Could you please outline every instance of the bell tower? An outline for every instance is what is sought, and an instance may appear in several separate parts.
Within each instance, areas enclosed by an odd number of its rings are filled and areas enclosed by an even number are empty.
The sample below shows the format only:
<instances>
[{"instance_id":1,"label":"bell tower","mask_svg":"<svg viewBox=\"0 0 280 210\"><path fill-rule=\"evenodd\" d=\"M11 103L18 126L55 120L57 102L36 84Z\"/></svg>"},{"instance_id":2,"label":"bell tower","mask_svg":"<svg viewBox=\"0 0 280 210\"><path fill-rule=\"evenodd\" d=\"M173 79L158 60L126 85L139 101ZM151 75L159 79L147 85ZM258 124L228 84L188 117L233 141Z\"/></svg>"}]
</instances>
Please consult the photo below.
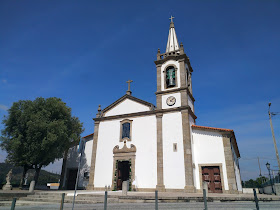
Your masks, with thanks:
<instances>
[{"instance_id":1,"label":"bell tower","mask_svg":"<svg viewBox=\"0 0 280 210\"><path fill-rule=\"evenodd\" d=\"M182 181L184 186L185 192L195 192L194 181L193 175L194 171L192 157L192 142L191 127L195 122L196 117L194 113L194 102L195 100L192 94L192 83L191 78L193 70L188 57L184 51L184 48L182 42L179 46L175 30L173 19L174 17L171 16L168 39L165 53L161 53L159 48L157 54L157 60L155 61L157 72L157 86L156 99L158 115L156 116L157 120L157 176L157 189L161 191L165 191L165 176L169 176L163 171L165 171L164 167L168 167L171 162L178 165L178 168L182 168L182 173L180 176L185 178ZM166 147L174 142L169 141L177 141L179 149L180 157L184 159L178 164L175 157L173 160L168 158L175 154L173 152L170 156L170 152ZM173 123L170 119L176 120ZM179 132L181 137L177 137ZM176 127L172 126L176 124Z\"/></svg>"},{"instance_id":2,"label":"bell tower","mask_svg":"<svg viewBox=\"0 0 280 210\"><path fill-rule=\"evenodd\" d=\"M156 94L157 106L158 109L166 109L178 107L183 106L190 106L193 113L194 113L194 98L192 94L192 83L191 78L193 70L190 63L188 56L185 54L182 42L179 47L178 41L175 30L173 19L174 17L171 16L168 39L165 53L161 53L159 48L157 55L157 59L155 62L157 69L157 90Z\"/></svg>"}]
</instances>

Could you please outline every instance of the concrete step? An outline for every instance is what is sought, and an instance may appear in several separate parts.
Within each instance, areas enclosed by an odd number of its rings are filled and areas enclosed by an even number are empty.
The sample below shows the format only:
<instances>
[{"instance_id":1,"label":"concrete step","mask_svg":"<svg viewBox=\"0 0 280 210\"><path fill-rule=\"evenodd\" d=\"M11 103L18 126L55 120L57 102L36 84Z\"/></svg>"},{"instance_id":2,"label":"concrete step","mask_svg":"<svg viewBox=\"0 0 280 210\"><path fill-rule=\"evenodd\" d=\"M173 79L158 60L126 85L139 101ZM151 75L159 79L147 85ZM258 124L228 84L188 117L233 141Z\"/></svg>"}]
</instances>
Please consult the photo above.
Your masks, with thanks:
<instances>
[{"instance_id":1,"label":"concrete step","mask_svg":"<svg viewBox=\"0 0 280 210\"><path fill-rule=\"evenodd\" d=\"M25 197L18 199L21 201L38 202L44 202L55 203L59 203L61 202L61 198L48 198L30 197ZM104 202L104 197L103 199L99 198L96 199L95 197L94 199L82 198L76 197L75 199L75 203L83 204L87 204L102 203ZM118 199L116 198L108 198L107 201L109 203L118 203ZM73 199L73 197L70 197L66 196L64 202L67 203L72 203Z\"/></svg>"},{"instance_id":2,"label":"concrete step","mask_svg":"<svg viewBox=\"0 0 280 210\"><path fill-rule=\"evenodd\" d=\"M36 195L29 195L25 198L55 198L53 199L57 198L61 198L63 196L61 195L40 195L34 194Z\"/></svg>"},{"instance_id":3,"label":"concrete step","mask_svg":"<svg viewBox=\"0 0 280 210\"><path fill-rule=\"evenodd\" d=\"M34 203L30 203L29 201L20 201L20 200L16 202L16 206L27 206L34 205ZM12 201L0 201L0 206L8 206L10 207L12 203ZM36 202L37 205L54 204L53 203L45 202Z\"/></svg>"},{"instance_id":4,"label":"concrete step","mask_svg":"<svg viewBox=\"0 0 280 210\"><path fill-rule=\"evenodd\" d=\"M55 198L62 197L62 194L58 195L54 194L37 194L37 193L33 195L29 195L26 197L35 197L42 198L46 197L51 198ZM81 197L90 199L91 198L104 198L104 195L100 195L88 194L79 194L75 196L77 197ZM118 197L120 196L116 196L108 195L108 197ZM65 196L66 197L74 197L71 195L72 196L68 196L66 193Z\"/></svg>"},{"instance_id":5,"label":"concrete step","mask_svg":"<svg viewBox=\"0 0 280 210\"><path fill-rule=\"evenodd\" d=\"M38 199L55 200L63 198L61 197L63 196L46 195L29 195L29 196L21 198L21 200L27 200ZM83 200L87 200L102 201L104 200L104 196L87 196L79 195L74 199ZM72 200L73 198L73 196L67 196L66 194L65 199L69 199Z\"/></svg>"},{"instance_id":6,"label":"concrete step","mask_svg":"<svg viewBox=\"0 0 280 210\"><path fill-rule=\"evenodd\" d=\"M36 193L32 195L50 195L59 196L60 194L60 196L64 193L58 192L60 193L56 192L54 193L52 192L34 192Z\"/></svg>"}]
</instances>

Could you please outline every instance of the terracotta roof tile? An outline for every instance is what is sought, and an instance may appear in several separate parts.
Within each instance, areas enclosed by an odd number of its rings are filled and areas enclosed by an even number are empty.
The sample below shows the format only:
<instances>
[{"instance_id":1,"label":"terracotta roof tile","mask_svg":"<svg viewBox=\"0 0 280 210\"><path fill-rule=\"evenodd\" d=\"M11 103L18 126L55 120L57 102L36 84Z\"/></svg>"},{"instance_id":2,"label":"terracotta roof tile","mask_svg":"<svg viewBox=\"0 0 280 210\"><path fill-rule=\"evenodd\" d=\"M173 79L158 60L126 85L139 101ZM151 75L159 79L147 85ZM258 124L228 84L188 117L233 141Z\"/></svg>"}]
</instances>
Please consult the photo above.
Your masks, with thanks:
<instances>
[{"instance_id":1,"label":"terracotta roof tile","mask_svg":"<svg viewBox=\"0 0 280 210\"><path fill-rule=\"evenodd\" d=\"M221 131L234 132L234 131L230 129L218 128L204 126L192 125L193 128L198 128L205 129L216 130Z\"/></svg>"},{"instance_id":2,"label":"terracotta roof tile","mask_svg":"<svg viewBox=\"0 0 280 210\"><path fill-rule=\"evenodd\" d=\"M95 134L93 133L91 134L90 134L86 136L82 137L85 138L86 138Z\"/></svg>"}]
</instances>

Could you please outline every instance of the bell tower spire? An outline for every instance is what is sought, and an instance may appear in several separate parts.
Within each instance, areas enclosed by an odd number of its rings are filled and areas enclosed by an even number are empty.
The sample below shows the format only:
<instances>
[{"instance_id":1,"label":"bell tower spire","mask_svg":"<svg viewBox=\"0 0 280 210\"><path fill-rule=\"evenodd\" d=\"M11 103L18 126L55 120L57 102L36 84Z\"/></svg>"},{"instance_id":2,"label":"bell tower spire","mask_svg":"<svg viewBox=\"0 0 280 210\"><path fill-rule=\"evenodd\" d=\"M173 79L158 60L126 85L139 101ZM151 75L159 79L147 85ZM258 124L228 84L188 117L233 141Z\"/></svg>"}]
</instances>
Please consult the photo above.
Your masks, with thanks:
<instances>
[{"instance_id":1,"label":"bell tower spire","mask_svg":"<svg viewBox=\"0 0 280 210\"><path fill-rule=\"evenodd\" d=\"M171 16L169 19L171 20L169 30L168 40L166 48L166 53L169 52L170 52L174 51L179 50L179 46L176 34L173 20L176 17Z\"/></svg>"},{"instance_id":2,"label":"bell tower spire","mask_svg":"<svg viewBox=\"0 0 280 210\"><path fill-rule=\"evenodd\" d=\"M190 63L189 57L187 56L182 43L179 45L175 31L174 23L173 21L174 17L172 15L169 19L171 20L169 30L167 45L165 53L161 53L159 48L157 54L157 59L155 62L157 69L157 109L167 109L176 107L187 106L191 107L191 111L194 115L194 99L192 89L192 74L193 70ZM176 103L174 99L172 100L174 104L165 102L170 95L176 98Z\"/></svg>"}]
</instances>

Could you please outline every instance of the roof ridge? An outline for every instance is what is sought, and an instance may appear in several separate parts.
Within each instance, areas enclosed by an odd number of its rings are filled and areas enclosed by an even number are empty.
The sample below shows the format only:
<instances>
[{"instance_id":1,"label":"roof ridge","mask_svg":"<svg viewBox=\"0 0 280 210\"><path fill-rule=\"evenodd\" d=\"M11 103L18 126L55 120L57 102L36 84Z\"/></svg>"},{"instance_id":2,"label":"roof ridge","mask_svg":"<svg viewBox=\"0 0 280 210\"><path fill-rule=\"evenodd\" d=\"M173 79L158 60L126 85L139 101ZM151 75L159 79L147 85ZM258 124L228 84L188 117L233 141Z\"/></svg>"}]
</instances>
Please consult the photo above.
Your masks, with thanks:
<instances>
[{"instance_id":1,"label":"roof ridge","mask_svg":"<svg viewBox=\"0 0 280 210\"><path fill-rule=\"evenodd\" d=\"M143 104L147 106L151 106L155 107L155 105L149 102L143 100L131 95L125 94L125 95L118 99L114 102L112 103L101 111L104 113L107 112L109 110L114 107L122 101L126 99L130 99L139 103Z\"/></svg>"},{"instance_id":2,"label":"roof ridge","mask_svg":"<svg viewBox=\"0 0 280 210\"><path fill-rule=\"evenodd\" d=\"M81 138L86 138L92 135L94 135L94 133L92 133L83 137Z\"/></svg>"}]
</instances>

